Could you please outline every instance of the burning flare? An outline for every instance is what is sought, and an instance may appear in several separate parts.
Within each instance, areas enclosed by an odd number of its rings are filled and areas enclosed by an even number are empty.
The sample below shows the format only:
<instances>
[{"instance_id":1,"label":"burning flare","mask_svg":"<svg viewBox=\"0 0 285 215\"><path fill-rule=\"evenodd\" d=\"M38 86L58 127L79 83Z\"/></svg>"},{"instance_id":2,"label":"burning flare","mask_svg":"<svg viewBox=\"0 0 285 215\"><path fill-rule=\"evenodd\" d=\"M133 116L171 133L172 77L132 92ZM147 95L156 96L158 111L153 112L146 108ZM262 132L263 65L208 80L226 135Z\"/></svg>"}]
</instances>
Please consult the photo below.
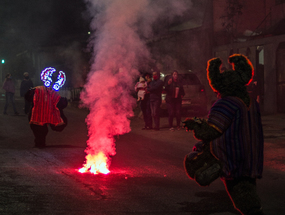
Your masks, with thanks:
<instances>
[{"instance_id":1,"label":"burning flare","mask_svg":"<svg viewBox=\"0 0 285 215\"><path fill-rule=\"evenodd\" d=\"M95 174L102 173L106 174L110 172L108 168L110 164L110 157L116 154L115 140L114 136L122 135L131 131L130 122L130 117L134 116L133 109L136 104L136 100L132 94L134 87L134 81L139 75L139 68L144 65L147 65L152 56L147 47L145 38L153 38L151 31L152 27L151 25L155 23L156 19L167 13L167 16L175 17L185 11L184 0L167 0L161 1L139 0L85 0L92 19L90 26L95 34L91 37L90 42L88 47L93 51L92 65L83 90L80 95L82 103L82 107L87 107L90 111L86 119L89 138L87 142L88 147L85 151L87 155L86 162L78 172L90 172ZM165 9L161 10L161 6L158 2L163 2Z\"/></svg>"},{"instance_id":2,"label":"burning flare","mask_svg":"<svg viewBox=\"0 0 285 215\"><path fill-rule=\"evenodd\" d=\"M101 152L100 152L96 155L88 154L86 157L86 162L83 166L83 167L78 170L80 173L84 173L89 171L90 172L94 174L103 173L103 174L107 174L111 171L108 170L107 159L107 157Z\"/></svg>"}]
</instances>

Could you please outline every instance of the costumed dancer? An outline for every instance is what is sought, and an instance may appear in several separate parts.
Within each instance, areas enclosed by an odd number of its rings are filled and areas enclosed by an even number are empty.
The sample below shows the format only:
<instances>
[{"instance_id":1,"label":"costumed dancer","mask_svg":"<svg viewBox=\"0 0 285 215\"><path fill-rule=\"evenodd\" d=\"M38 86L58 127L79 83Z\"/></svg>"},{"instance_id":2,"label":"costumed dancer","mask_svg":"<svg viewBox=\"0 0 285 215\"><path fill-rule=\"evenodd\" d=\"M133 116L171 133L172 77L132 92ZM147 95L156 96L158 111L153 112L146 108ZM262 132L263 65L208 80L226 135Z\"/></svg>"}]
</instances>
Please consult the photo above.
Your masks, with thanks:
<instances>
[{"instance_id":1,"label":"costumed dancer","mask_svg":"<svg viewBox=\"0 0 285 215\"><path fill-rule=\"evenodd\" d=\"M260 112L258 102L250 98L249 94L245 88L252 80L254 73L253 67L250 61L244 56L240 54L235 54L229 57L229 61L232 65L232 70L220 71L222 62L219 58L215 58L208 61L207 74L210 85L214 92L218 93L219 98L213 105L206 120L194 118L195 119L186 119L184 123L187 130L193 130L194 136L203 142L197 145L203 150L208 148L210 153L221 165L221 171L216 171L218 166L213 165L208 168L196 172L196 178L203 176L210 176L214 173L218 172L232 201L234 206L241 214L250 215L260 215L264 214L261 206L261 202L256 190L256 179L262 178L263 166L263 157L264 143ZM193 157L198 160L199 155L194 156L191 153L185 157L185 165L186 173L190 161L193 161Z\"/></svg>"},{"instance_id":2,"label":"costumed dancer","mask_svg":"<svg viewBox=\"0 0 285 215\"><path fill-rule=\"evenodd\" d=\"M32 103L32 107L30 112L28 116L30 124L30 128L32 129L34 136L35 147L42 148L46 147L46 137L48 133L48 125L50 125L51 129L60 132L66 127L67 123L67 119L63 113L63 109L67 106L68 102L66 98L60 96L57 90L64 85L66 78L64 72L60 71L58 75L55 74L56 70L50 67L42 71L41 75L41 79L44 83L44 86L38 86L34 88L29 90L25 95L26 100Z\"/></svg>"}]
</instances>

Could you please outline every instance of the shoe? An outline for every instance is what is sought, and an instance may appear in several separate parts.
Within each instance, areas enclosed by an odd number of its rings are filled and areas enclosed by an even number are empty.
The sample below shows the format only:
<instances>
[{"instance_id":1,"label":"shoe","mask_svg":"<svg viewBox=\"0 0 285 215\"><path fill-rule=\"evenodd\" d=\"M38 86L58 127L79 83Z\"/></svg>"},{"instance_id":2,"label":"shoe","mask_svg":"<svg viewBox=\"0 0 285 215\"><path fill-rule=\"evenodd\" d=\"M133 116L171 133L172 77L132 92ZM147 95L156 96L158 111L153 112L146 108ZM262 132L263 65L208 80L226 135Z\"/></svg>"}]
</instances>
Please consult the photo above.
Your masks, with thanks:
<instances>
[{"instance_id":1,"label":"shoe","mask_svg":"<svg viewBox=\"0 0 285 215\"><path fill-rule=\"evenodd\" d=\"M174 127L172 127L168 130L172 131L175 131Z\"/></svg>"}]
</instances>

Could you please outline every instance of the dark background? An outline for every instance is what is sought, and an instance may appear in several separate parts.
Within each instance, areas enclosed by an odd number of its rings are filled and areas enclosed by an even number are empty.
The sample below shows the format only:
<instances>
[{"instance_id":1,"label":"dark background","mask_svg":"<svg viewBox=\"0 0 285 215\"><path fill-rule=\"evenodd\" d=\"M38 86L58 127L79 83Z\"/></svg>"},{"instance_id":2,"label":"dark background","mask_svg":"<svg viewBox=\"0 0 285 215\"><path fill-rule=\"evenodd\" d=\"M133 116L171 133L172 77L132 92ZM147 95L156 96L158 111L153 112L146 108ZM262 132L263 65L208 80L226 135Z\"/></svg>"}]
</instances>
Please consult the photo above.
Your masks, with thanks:
<instances>
[{"instance_id":1,"label":"dark background","mask_svg":"<svg viewBox=\"0 0 285 215\"><path fill-rule=\"evenodd\" d=\"M86 14L85 3L81 0L73 0L69 1L57 0L32 0L24 1L16 0L12 1L6 0L2 0L0 3L0 58L5 60L5 64L3 65L3 76L8 72L13 73L14 79L22 79L23 72L28 71L32 77L36 74L35 61L34 57L29 54L30 53L47 52L47 49L53 49L53 47L59 47L63 49L67 46L76 43L76 48L83 56L86 52L85 47L86 47L89 35L89 24L90 20ZM58 56L59 62L53 62L58 65L63 65L65 59L60 59Z\"/></svg>"},{"instance_id":2,"label":"dark background","mask_svg":"<svg viewBox=\"0 0 285 215\"><path fill-rule=\"evenodd\" d=\"M88 26L89 24L88 19L84 19L85 5L83 1L79 0L66 1L60 0L49 0L51 1L37 0L22 1L16 0L12 1L6 0L2 0L0 3L0 41L1 45L0 54L1 57L9 57L13 55L18 54L30 48L35 48L39 46L50 46L57 45L60 43L67 43L68 41L76 39L81 40L88 38Z\"/></svg>"}]
</instances>

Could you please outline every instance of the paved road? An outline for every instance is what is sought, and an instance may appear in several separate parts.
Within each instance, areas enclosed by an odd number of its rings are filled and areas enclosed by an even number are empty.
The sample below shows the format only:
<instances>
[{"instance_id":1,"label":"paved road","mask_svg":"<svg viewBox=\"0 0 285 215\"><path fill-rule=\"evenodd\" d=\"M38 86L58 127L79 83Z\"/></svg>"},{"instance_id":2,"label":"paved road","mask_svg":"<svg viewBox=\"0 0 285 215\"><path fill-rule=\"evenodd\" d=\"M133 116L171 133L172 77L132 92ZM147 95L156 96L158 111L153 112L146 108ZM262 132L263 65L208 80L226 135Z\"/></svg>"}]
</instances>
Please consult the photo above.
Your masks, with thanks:
<instances>
[{"instance_id":1,"label":"paved road","mask_svg":"<svg viewBox=\"0 0 285 215\"><path fill-rule=\"evenodd\" d=\"M116 138L117 154L112 158L111 173L107 175L80 174L76 170L81 167L84 161L87 133L84 119L89 112L69 105L65 112L69 120L69 126L61 133L50 131L47 141L49 147L42 149L33 148L33 136L28 124L26 116L0 115L0 214L36 214L113 215L131 214L136 215L184 214L199 215L231 215L236 214L220 180L216 181L208 187L200 187L193 181L189 180L184 172L182 163L184 155L188 153L196 142L192 135L182 130L169 133L167 126L167 118L161 119L162 131L141 131L142 120L136 117L131 120L132 132ZM285 215L284 199L285 195L285 164L284 151L285 147L284 124L285 115L263 116L266 143L264 179L258 181L258 191L261 197L266 215ZM17 100L18 110L23 105L21 100ZM0 108L4 105L3 100L0 99Z\"/></svg>"}]
</instances>

